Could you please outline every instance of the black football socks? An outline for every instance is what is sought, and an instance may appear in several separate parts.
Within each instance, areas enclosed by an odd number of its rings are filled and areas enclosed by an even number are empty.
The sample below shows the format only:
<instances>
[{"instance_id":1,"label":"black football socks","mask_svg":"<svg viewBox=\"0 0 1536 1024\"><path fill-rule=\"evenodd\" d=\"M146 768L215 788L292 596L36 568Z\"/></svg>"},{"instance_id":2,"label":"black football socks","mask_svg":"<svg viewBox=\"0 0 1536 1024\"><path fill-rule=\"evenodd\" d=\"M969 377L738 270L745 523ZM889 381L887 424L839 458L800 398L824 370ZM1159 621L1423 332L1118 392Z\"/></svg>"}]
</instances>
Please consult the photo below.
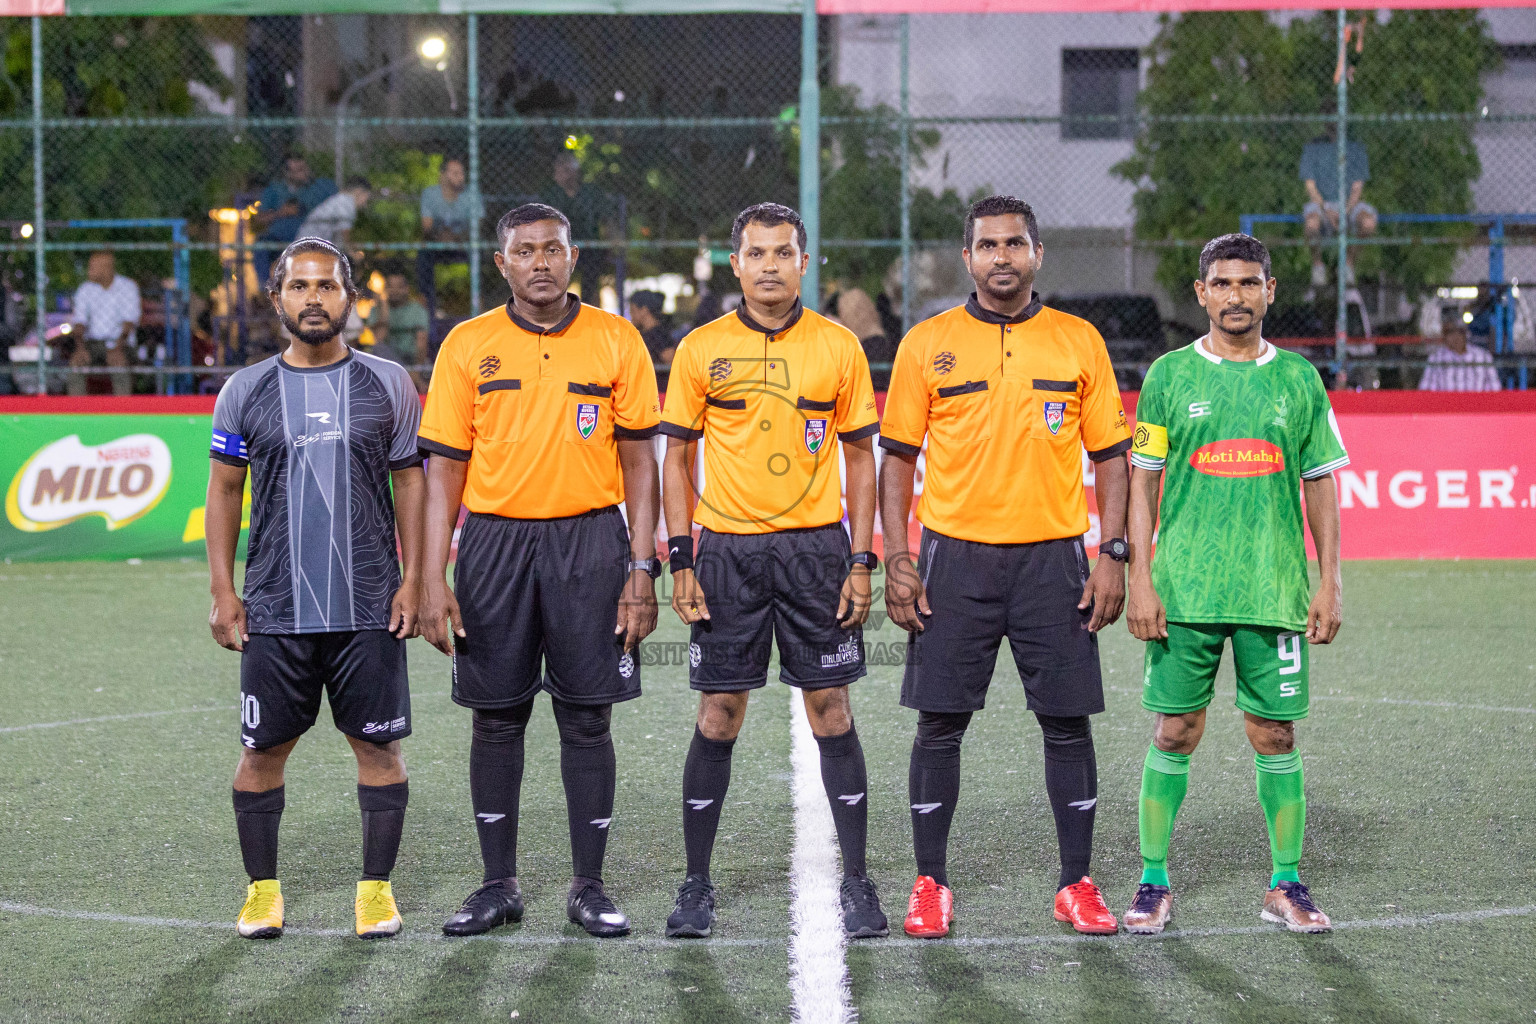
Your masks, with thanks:
<instances>
[{"instance_id":1,"label":"black football socks","mask_svg":"<svg viewBox=\"0 0 1536 1024\"><path fill-rule=\"evenodd\" d=\"M821 776L831 809L841 850L844 875L861 877L866 874L867 801L867 778L865 757L855 728L851 726L847 732L838 736L816 738L820 753Z\"/></svg>"},{"instance_id":2,"label":"black football socks","mask_svg":"<svg viewBox=\"0 0 1536 1024\"><path fill-rule=\"evenodd\" d=\"M565 790L572 850L573 876L601 883L603 861L612 818L616 784L616 760L610 730L611 705L581 705L568 703L557 698L552 701L560 737L560 758L562 779Z\"/></svg>"},{"instance_id":3,"label":"black football socks","mask_svg":"<svg viewBox=\"0 0 1536 1024\"><path fill-rule=\"evenodd\" d=\"M262 792L233 791L233 800L238 834L245 870L253 881L276 878L278 839L280 821L285 804L285 787L281 786Z\"/></svg>"},{"instance_id":4,"label":"black football socks","mask_svg":"<svg viewBox=\"0 0 1536 1024\"><path fill-rule=\"evenodd\" d=\"M364 880L388 880L396 860L401 840L405 811L408 801L409 782L381 786L369 786L358 783L358 798L361 811L364 844L363 875Z\"/></svg>"},{"instance_id":5,"label":"black football socks","mask_svg":"<svg viewBox=\"0 0 1536 1024\"><path fill-rule=\"evenodd\" d=\"M708 876L723 803L730 782L732 751L736 740L713 740L706 737L697 726L685 762L683 777L683 828L687 860L687 874Z\"/></svg>"},{"instance_id":6,"label":"black football socks","mask_svg":"<svg viewBox=\"0 0 1536 1024\"><path fill-rule=\"evenodd\" d=\"M517 871L516 859L520 790L524 766L525 730L534 705L532 699L508 709L476 709L473 713L469 772L472 804L484 868L484 882L515 878Z\"/></svg>"},{"instance_id":7,"label":"black football socks","mask_svg":"<svg viewBox=\"0 0 1536 1024\"><path fill-rule=\"evenodd\" d=\"M909 795L913 828L914 849L918 874L932 877L940 885L947 886L947 842L960 788L960 745L971 717L971 713L948 713L920 712L909 768Z\"/></svg>"},{"instance_id":8,"label":"black football socks","mask_svg":"<svg viewBox=\"0 0 1536 1024\"><path fill-rule=\"evenodd\" d=\"M1096 807L1097 783L1095 751L1088 717L1059 717L1036 714L1044 737L1044 766L1046 786L1055 819L1061 864L1058 889L1074 884L1089 874Z\"/></svg>"}]
</instances>

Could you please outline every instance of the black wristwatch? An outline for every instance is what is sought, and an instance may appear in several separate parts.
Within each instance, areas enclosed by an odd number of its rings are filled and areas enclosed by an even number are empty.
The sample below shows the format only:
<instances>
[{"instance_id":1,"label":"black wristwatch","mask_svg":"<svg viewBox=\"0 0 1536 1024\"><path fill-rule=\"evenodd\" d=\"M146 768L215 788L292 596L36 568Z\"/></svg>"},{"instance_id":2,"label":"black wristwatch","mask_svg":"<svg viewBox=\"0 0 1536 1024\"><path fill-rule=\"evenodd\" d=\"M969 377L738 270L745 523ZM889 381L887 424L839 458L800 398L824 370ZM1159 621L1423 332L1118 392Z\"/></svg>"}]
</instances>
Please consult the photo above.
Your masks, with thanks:
<instances>
[{"instance_id":1,"label":"black wristwatch","mask_svg":"<svg viewBox=\"0 0 1536 1024\"><path fill-rule=\"evenodd\" d=\"M632 560L627 563L627 574L638 570L643 571L653 580L659 577L662 571L662 564L659 558L654 556L643 560Z\"/></svg>"},{"instance_id":2,"label":"black wristwatch","mask_svg":"<svg viewBox=\"0 0 1536 1024\"><path fill-rule=\"evenodd\" d=\"M875 571L878 567L880 563L878 556L872 551L866 551L853 554L850 559L851 565L863 566L871 572Z\"/></svg>"},{"instance_id":3,"label":"black wristwatch","mask_svg":"<svg viewBox=\"0 0 1536 1024\"><path fill-rule=\"evenodd\" d=\"M1099 553L1115 561L1123 563L1127 561L1130 553L1129 545L1125 539L1117 537L1101 541L1099 548Z\"/></svg>"}]
</instances>

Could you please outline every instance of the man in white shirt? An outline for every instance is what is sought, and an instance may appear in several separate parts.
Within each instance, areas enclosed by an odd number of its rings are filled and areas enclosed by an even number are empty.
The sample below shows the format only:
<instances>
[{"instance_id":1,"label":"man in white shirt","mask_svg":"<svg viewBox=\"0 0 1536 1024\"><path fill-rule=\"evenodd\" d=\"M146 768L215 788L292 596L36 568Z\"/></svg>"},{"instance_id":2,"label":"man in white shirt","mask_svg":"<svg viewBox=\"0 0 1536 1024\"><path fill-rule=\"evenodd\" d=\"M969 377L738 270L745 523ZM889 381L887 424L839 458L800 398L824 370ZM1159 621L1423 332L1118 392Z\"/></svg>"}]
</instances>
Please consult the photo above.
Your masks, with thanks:
<instances>
[{"instance_id":1,"label":"man in white shirt","mask_svg":"<svg viewBox=\"0 0 1536 1024\"><path fill-rule=\"evenodd\" d=\"M297 238L316 237L324 239L346 251L351 250L351 234L359 212L370 201L371 187L365 179L354 178L348 181L346 188L322 202L311 211L302 223Z\"/></svg>"},{"instance_id":2,"label":"man in white shirt","mask_svg":"<svg viewBox=\"0 0 1536 1024\"><path fill-rule=\"evenodd\" d=\"M1469 344L1467 328L1458 315L1455 319L1447 315L1442 330L1442 343L1431 351L1419 388L1428 391L1500 391L1501 387L1491 353L1481 346Z\"/></svg>"},{"instance_id":3,"label":"man in white shirt","mask_svg":"<svg viewBox=\"0 0 1536 1024\"><path fill-rule=\"evenodd\" d=\"M130 363L130 351L141 315L140 290L134 280L116 274L114 254L109 251L97 251L89 257L86 279L75 292L72 305L71 330L75 345L68 361L72 367L104 365L126 371ZM129 395L132 391L132 377L126 372L111 374L113 395ZM71 372L66 383L69 395L84 395L86 391L85 375Z\"/></svg>"}]
</instances>

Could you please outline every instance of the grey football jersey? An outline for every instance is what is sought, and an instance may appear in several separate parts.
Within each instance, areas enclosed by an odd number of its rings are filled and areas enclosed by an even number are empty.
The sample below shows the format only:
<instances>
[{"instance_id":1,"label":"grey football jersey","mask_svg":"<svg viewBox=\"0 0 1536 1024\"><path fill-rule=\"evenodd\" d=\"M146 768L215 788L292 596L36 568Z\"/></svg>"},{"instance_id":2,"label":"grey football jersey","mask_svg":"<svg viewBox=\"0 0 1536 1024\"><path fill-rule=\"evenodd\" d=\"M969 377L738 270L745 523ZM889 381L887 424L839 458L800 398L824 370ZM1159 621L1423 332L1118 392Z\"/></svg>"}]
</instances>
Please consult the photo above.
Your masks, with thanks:
<instances>
[{"instance_id":1,"label":"grey football jersey","mask_svg":"<svg viewBox=\"0 0 1536 1024\"><path fill-rule=\"evenodd\" d=\"M390 473L422 462L416 446L421 406L409 374L397 363L354 351L344 360L326 367L298 368L275 356L235 373L220 392L214 409L211 459L251 468L252 501L244 595L250 632L286 634L387 629L391 598L400 585Z\"/></svg>"}]
</instances>

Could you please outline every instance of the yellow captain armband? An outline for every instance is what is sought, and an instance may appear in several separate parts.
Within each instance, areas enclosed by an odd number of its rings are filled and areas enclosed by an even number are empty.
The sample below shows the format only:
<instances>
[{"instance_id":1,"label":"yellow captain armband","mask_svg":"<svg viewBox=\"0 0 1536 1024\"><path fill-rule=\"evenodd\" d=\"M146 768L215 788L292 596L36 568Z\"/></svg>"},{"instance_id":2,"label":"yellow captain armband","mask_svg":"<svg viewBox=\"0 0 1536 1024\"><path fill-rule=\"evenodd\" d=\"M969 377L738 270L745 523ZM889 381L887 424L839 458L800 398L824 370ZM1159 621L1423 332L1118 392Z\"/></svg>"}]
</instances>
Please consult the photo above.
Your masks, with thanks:
<instances>
[{"instance_id":1,"label":"yellow captain armband","mask_svg":"<svg viewBox=\"0 0 1536 1024\"><path fill-rule=\"evenodd\" d=\"M1135 430L1132 451L1133 455L1140 455L1151 458L1162 459L1166 457L1168 450L1167 428L1146 422L1138 422Z\"/></svg>"}]
</instances>

